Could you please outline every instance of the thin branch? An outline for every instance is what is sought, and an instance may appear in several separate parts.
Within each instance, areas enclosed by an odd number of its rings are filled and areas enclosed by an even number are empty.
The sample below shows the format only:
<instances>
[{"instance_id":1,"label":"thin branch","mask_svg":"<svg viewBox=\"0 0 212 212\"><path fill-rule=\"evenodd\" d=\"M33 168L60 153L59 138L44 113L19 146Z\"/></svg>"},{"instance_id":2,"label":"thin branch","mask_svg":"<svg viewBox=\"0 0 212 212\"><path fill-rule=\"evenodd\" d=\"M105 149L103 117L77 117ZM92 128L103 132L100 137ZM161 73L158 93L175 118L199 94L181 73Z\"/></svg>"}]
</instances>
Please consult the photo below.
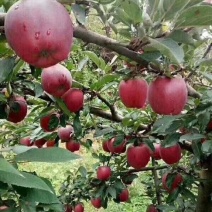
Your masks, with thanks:
<instances>
[{"instance_id":1,"label":"thin branch","mask_svg":"<svg viewBox=\"0 0 212 212\"><path fill-rule=\"evenodd\" d=\"M188 82L186 82L187 89L188 91L188 95L195 98L201 98L201 94L194 89L193 87L188 84Z\"/></svg>"},{"instance_id":2,"label":"thin branch","mask_svg":"<svg viewBox=\"0 0 212 212\"><path fill-rule=\"evenodd\" d=\"M208 54L209 54L212 48L212 43L210 43L203 55L202 59L204 59L207 55Z\"/></svg>"},{"instance_id":3,"label":"thin branch","mask_svg":"<svg viewBox=\"0 0 212 212\"><path fill-rule=\"evenodd\" d=\"M165 166L161 166L147 167L143 168L139 170L133 169L128 170L127 172L130 173L138 172L145 171L149 171L158 170L165 169L169 167L168 165L163 165Z\"/></svg>"}]
</instances>

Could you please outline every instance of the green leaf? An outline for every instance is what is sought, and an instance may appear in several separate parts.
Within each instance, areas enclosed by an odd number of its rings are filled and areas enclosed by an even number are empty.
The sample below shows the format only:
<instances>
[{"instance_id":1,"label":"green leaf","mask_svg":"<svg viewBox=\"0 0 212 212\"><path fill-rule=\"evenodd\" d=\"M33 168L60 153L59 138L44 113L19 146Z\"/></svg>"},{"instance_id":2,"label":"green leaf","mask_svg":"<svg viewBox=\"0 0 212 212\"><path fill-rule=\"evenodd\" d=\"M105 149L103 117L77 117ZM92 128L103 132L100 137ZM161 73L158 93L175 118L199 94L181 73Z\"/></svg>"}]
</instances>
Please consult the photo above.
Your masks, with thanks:
<instances>
[{"instance_id":1,"label":"green leaf","mask_svg":"<svg viewBox=\"0 0 212 212\"><path fill-rule=\"evenodd\" d=\"M160 1L159 9L161 13L163 18L161 19L166 20L170 20L174 17L188 4L190 0L162 0L164 1Z\"/></svg>"},{"instance_id":2,"label":"green leaf","mask_svg":"<svg viewBox=\"0 0 212 212\"><path fill-rule=\"evenodd\" d=\"M105 66L106 66L105 62L101 57L97 56L94 52L88 51L84 51L85 55L87 55L89 58L91 60L95 63L97 67L103 70L104 70Z\"/></svg>"},{"instance_id":3,"label":"green leaf","mask_svg":"<svg viewBox=\"0 0 212 212\"><path fill-rule=\"evenodd\" d=\"M201 143L199 142L193 141L192 144L192 149L194 153L195 156L200 160L203 154L202 155L201 147Z\"/></svg>"},{"instance_id":4,"label":"green leaf","mask_svg":"<svg viewBox=\"0 0 212 212\"><path fill-rule=\"evenodd\" d=\"M187 33L182 30L175 30L167 37L170 38L175 41L179 43L184 43L190 45L192 45L193 47L194 43L194 39Z\"/></svg>"},{"instance_id":5,"label":"green leaf","mask_svg":"<svg viewBox=\"0 0 212 212\"><path fill-rule=\"evenodd\" d=\"M208 58L210 59L202 59L199 64L201 66L211 66L212 64L212 58ZM204 74L206 73L201 73Z\"/></svg>"},{"instance_id":6,"label":"green leaf","mask_svg":"<svg viewBox=\"0 0 212 212\"><path fill-rule=\"evenodd\" d=\"M140 23L142 20L142 11L138 4L132 0L124 0L126 1L121 1L121 8L123 8L125 12L132 21L135 24Z\"/></svg>"},{"instance_id":7,"label":"green leaf","mask_svg":"<svg viewBox=\"0 0 212 212\"><path fill-rule=\"evenodd\" d=\"M62 100L59 98L55 98L56 100L56 102L58 105L67 116L71 116L71 113L63 101L64 100Z\"/></svg>"},{"instance_id":8,"label":"green leaf","mask_svg":"<svg viewBox=\"0 0 212 212\"><path fill-rule=\"evenodd\" d=\"M111 82L112 82L118 78L119 76L114 74L110 74L108 75L104 75L101 79L94 83L89 87L93 90L95 90L100 91L105 85Z\"/></svg>"},{"instance_id":9,"label":"green leaf","mask_svg":"<svg viewBox=\"0 0 212 212\"><path fill-rule=\"evenodd\" d=\"M24 161L27 162L44 162L51 163L66 162L80 158L81 157L65 149L56 147L51 147L53 148L32 149L30 149L30 150L15 156L15 160L18 162Z\"/></svg>"},{"instance_id":10,"label":"green leaf","mask_svg":"<svg viewBox=\"0 0 212 212\"><path fill-rule=\"evenodd\" d=\"M120 22L121 22L130 27L132 23L132 21L126 12L121 8L117 8L115 11L114 15L113 13L114 18Z\"/></svg>"},{"instance_id":11,"label":"green leaf","mask_svg":"<svg viewBox=\"0 0 212 212\"><path fill-rule=\"evenodd\" d=\"M124 135L124 134L120 135L115 136L115 140L113 146L116 147L121 145L125 142Z\"/></svg>"},{"instance_id":12,"label":"green leaf","mask_svg":"<svg viewBox=\"0 0 212 212\"><path fill-rule=\"evenodd\" d=\"M78 22L82 24L83 25L85 25L86 21L86 14L85 9L81 6L77 4L73 4L72 6L72 10Z\"/></svg>"},{"instance_id":13,"label":"green leaf","mask_svg":"<svg viewBox=\"0 0 212 212\"><path fill-rule=\"evenodd\" d=\"M41 84L36 82L34 84L35 88L34 86L35 97L40 97L43 93L43 89Z\"/></svg>"},{"instance_id":14,"label":"green leaf","mask_svg":"<svg viewBox=\"0 0 212 212\"><path fill-rule=\"evenodd\" d=\"M168 147L169 147L173 146L179 142L180 136L182 134L178 133L175 133L167 135L164 141L163 142L163 146L167 148Z\"/></svg>"},{"instance_id":15,"label":"green leaf","mask_svg":"<svg viewBox=\"0 0 212 212\"><path fill-rule=\"evenodd\" d=\"M78 170L80 173L82 177L86 177L87 175L87 171L85 167L81 166L80 166Z\"/></svg>"},{"instance_id":16,"label":"green leaf","mask_svg":"<svg viewBox=\"0 0 212 212\"><path fill-rule=\"evenodd\" d=\"M156 39L148 38L148 39L150 42L150 44L145 47L147 48L151 48L156 49L161 52L164 56L168 57L171 61L177 64L179 64L183 63L184 59L184 52L182 47L178 45L178 43L173 40L169 38L165 38ZM145 49L144 50L145 52Z\"/></svg>"},{"instance_id":17,"label":"green leaf","mask_svg":"<svg viewBox=\"0 0 212 212\"><path fill-rule=\"evenodd\" d=\"M8 58L4 59L1 59L0 62L0 83L1 83L6 80L11 73L12 73L14 65L15 65L15 59L13 58Z\"/></svg>"},{"instance_id":18,"label":"green leaf","mask_svg":"<svg viewBox=\"0 0 212 212\"><path fill-rule=\"evenodd\" d=\"M201 73L201 75L202 75L210 82L212 82L212 74L208 73Z\"/></svg>"},{"instance_id":19,"label":"green leaf","mask_svg":"<svg viewBox=\"0 0 212 212\"><path fill-rule=\"evenodd\" d=\"M153 126L153 133L162 133L162 134L166 132L175 121L181 117L180 115L178 116L164 116L161 118L157 120L156 121Z\"/></svg>"},{"instance_id":20,"label":"green leaf","mask_svg":"<svg viewBox=\"0 0 212 212\"><path fill-rule=\"evenodd\" d=\"M205 140L207 141L203 142L202 146L202 150L203 152L211 154L212 152L212 140Z\"/></svg>"},{"instance_id":21,"label":"green leaf","mask_svg":"<svg viewBox=\"0 0 212 212\"><path fill-rule=\"evenodd\" d=\"M106 191L106 193L111 195L111 197L115 199L117 197L117 193L115 188L113 186L109 186Z\"/></svg>"},{"instance_id":22,"label":"green leaf","mask_svg":"<svg viewBox=\"0 0 212 212\"><path fill-rule=\"evenodd\" d=\"M25 201L32 202L37 202L46 204L59 203L60 203L60 202L57 197L56 194L48 192L49 191L34 189L35 188L31 188L26 190L26 197L24 199Z\"/></svg>"},{"instance_id":23,"label":"green leaf","mask_svg":"<svg viewBox=\"0 0 212 212\"><path fill-rule=\"evenodd\" d=\"M3 158L0 158L0 171L3 172L7 173L8 174L18 175L23 177L21 173L11 165L8 161Z\"/></svg>"},{"instance_id":24,"label":"green leaf","mask_svg":"<svg viewBox=\"0 0 212 212\"><path fill-rule=\"evenodd\" d=\"M21 172L21 176L19 175L10 174L5 172L0 171L0 181L13 185L20 186L20 187L33 188L43 190L45 190L51 193L53 192L51 190L44 181L38 177L32 174L24 172Z\"/></svg>"},{"instance_id":25,"label":"green leaf","mask_svg":"<svg viewBox=\"0 0 212 212\"><path fill-rule=\"evenodd\" d=\"M79 113L75 115L73 123L74 133L76 136L77 137L81 136L82 134L82 126L80 120L80 114Z\"/></svg>"},{"instance_id":26,"label":"green leaf","mask_svg":"<svg viewBox=\"0 0 212 212\"><path fill-rule=\"evenodd\" d=\"M28 146L20 145L16 145L12 147L12 151L16 154L20 154L25 152L31 149L38 148L35 146Z\"/></svg>"},{"instance_id":27,"label":"green leaf","mask_svg":"<svg viewBox=\"0 0 212 212\"><path fill-rule=\"evenodd\" d=\"M196 6L191 7L187 9L186 9L180 13L175 25L176 28L195 27L209 26L212 25L212 6L210 5L198 5Z\"/></svg>"},{"instance_id":28,"label":"green leaf","mask_svg":"<svg viewBox=\"0 0 212 212\"><path fill-rule=\"evenodd\" d=\"M198 134L193 134L189 133L189 134L182 135L180 138L181 143L183 141L193 141L198 140L206 137L204 136L206 135Z\"/></svg>"},{"instance_id":29,"label":"green leaf","mask_svg":"<svg viewBox=\"0 0 212 212\"><path fill-rule=\"evenodd\" d=\"M170 193L166 200L167 203L170 203L176 200L180 192L180 189L176 189L171 193Z\"/></svg>"},{"instance_id":30,"label":"green leaf","mask_svg":"<svg viewBox=\"0 0 212 212\"><path fill-rule=\"evenodd\" d=\"M99 0L99 3L102 4L109 4L115 2L117 0Z\"/></svg>"}]
</instances>

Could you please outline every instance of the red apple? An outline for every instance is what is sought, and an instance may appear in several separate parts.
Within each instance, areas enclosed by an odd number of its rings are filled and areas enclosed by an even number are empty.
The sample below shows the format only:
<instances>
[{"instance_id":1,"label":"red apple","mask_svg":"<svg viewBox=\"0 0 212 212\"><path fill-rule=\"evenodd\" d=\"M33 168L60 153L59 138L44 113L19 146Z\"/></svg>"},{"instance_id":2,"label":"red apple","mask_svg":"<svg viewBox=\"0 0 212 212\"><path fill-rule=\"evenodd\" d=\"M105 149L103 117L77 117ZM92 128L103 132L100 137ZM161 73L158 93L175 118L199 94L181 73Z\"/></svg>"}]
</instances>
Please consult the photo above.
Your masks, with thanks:
<instances>
[{"instance_id":1,"label":"red apple","mask_svg":"<svg viewBox=\"0 0 212 212\"><path fill-rule=\"evenodd\" d=\"M158 212L157 208L153 205L149 205L147 208L146 212Z\"/></svg>"},{"instance_id":2,"label":"red apple","mask_svg":"<svg viewBox=\"0 0 212 212\"><path fill-rule=\"evenodd\" d=\"M113 138L111 139L107 142L107 144L108 150L112 153L118 153L116 154L124 153L126 150L126 141L122 141L124 142L122 144L117 146L115 145L116 139L117 138Z\"/></svg>"},{"instance_id":3,"label":"red apple","mask_svg":"<svg viewBox=\"0 0 212 212\"><path fill-rule=\"evenodd\" d=\"M181 185L183 181L183 178L181 174L180 173L174 174L167 173L163 175L162 180L162 184L164 189L170 193L171 193ZM172 184L169 187L167 184L169 178L173 176L174 177L173 180Z\"/></svg>"},{"instance_id":4,"label":"red apple","mask_svg":"<svg viewBox=\"0 0 212 212\"><path fill-rule=\"evenodd\" d=\"M9 209L7 206L3 205L4 206L0 206L0 211L9 211L6 209Z\"/></svg>"},{"instance_id":5,"label":"red apple","mask_svg":"<svg viewBox=\"0 0 212 212\"><path fill-rule=\"evenodd\" d=\"M139 146L130 146L127 150L127 160L130 166L131 166L137 170L139 170L145 167L148 163L150 159L150 152L149 148L146 144L142 144Z\"/></svg>"},{"instance_id":6,"label":"red apple","mask_svg":"<svg viewBox=\"0 0 212 212\"><path fill-rule=\"evenodd\" d=\"M71 141L66 142L66 149L72 152L78 151L80 148L80 143L77 142L73 140L69 140Z\"/></svg>"},{"instance_id":7,"label":"red apple","mask_svg":"<svg viewBox=\"0 0 212 212\"><path fill-rule=\"evenodd\" d=\"M184 107L187 101L187 96L188 94L186 84L183 78L171 78L173 79L166 77L158 77L157 79L150 84L149 88L148 97L148 101L154 112L165 115L176 115L180 114Z\"/></svg>"},{"instance_id":8,"label":"red apple","mask_svg":"<svg viewBox=\"0 0 212 212\"><path fill-rule=\"evenodd\" d=\"M43 138L41 139L39 139L34 142L35 146L39 147L37 148L42 148L43 146L46 142L47 141Z\"/></svg>"},{"instance_id":9,"label":"red apple","mask_svg":"<svg viewBox=\"0 0 212 212\"><path fill-rule=\"evenodd\" d=\"M128 189L124 189L124 191L123 189L120 195L119 194L119 199L121 202L125 202L129 201L129 193Z\"/></svg>"},{"instance_id":10,"label":"red apple","mask_svg":"<svg viewBox=\"0 0 212 212\"><path fill-rule=\"evenodd\" d=\"M156 160L160 160L161 159L160 152L160 146L162 145L158 144L154 144L154 148L155 148L154 152L151 151L151 156Z\"/></svg>"},{"instance_id":11,"label":"red apple","mask_svg":"<svg viewBox=\"0 0 212 212\"><path fill-rule=\"evenodd\" d=\"M66 205L65 206L65 212L72 212L72 206L68 204Z\"/></svg>"},{"instance_id":12,"label":"red apple","mask_svg":"<svg viewBox=\"0 0 212 212\"><path fill-rule=\"evenodd\" d=\"M108 141L104 141L103 143L102 141L102 147L105 152L109 152L110 154L110 150L108 148Z\"/></svg>"},{"instance_id":13,"label":"red apple","mask_svg":"<svg viewBox=\"0 0 212 212\"><path fill-rule=\"evenodd\" d=\"M23 145L28 146L32 146L33 144L34 143L30 141L32 140L28 137L24 137L26 138L21 138L20 140L20 144Z\"/></svg>"},{"instance_id":14,"label":"red apple","mask_svg":"<svg viewBox=\"0 0 212 212\"><path fill-rule=\"evenodd\" d=\"M58 129L58 135L61 140L61 141L66 142L68 142L72 137L74 133L74 130L72 126L70 125L65 126L67 127L62 127Z\"/></svg>"},{"instance_id":15,"label":"red apple","mask_svg":"<svg viewBox=\"0 0 212 212\"><path fill-rule=\"evenodd\" d=\"M101 198L94 198L96 199L91 199L91 203L94 207L98 209L101 208L102 204Z\"/></svg>"},{"instance_id":16,"label":"red apple","mask_svg":"<svg viewBox=\"0 0 212 212\"><path fill-rule=\"evenodd\" d=\"M178 163L180 160L182 155L182 151L180 145L178 144L175 145L170 147L166 147L166 148L161 146L159 150L160 150L160 154L161 158L165 161L164 162L170 165L176 163Z\"/></svg>"},{"instance_id":17,"label":"red apple","mask_svg":"<svg viewBox=\"0 0 212 212\"><path fill-rule=\"evenodd\" d=\"M82 91L78 89L73 88L72 90L72 88L68 90L62 97L63 100L70 112L75 112L75 113L79 111L83 108L84 99L84 95Z\"/></svg>"},{"instance_id":18,"label":"red apple","mask_svg":"<svg viewBox=\"0 0 212 212\"><path fill-rule=\"evenodd\" d=\"M98 168L97 171L97 178L102 181L108 181L110 178L112 174L111 168L107 166L102 166Z\"/></svg>"},{"instance_id":19,"label":"red apple","mask_svg":"<svg viewBox=\"0 0 212 212\"><path fill-rule=\"evenodd\" d=\"M17 123L21 121L26 117L27 113L27 104L26 100L22 97L18 96L14 96L10 99L9 104L8 122L9 121L15 123Z\"/></svg>"},{"instance_id":20,"label":"red apple","mask_svg":"<svg viewBox=\"0 0 212 212\"><path fill-rule=\"evenodd\" d=\"M46 147L54 147L56 144L54 140L50 140L46 142Z\"/></svg>"},{"instance_id":21,"label":"red apple","mask_svg":"<svg viewBox=\"0 0 212 212\"><path fill-rule=\"evenodd\" d=\"M59 64L56 64L56 65L46 68L44 68L41 74L41 83L44 90L45 91L55 97L60 97L71 88L72 82L72 78L71 74L69 70L63 66Z\"/></svg>"},{"instance_id":22,"label":"red apple","mask_svg":"<svg viewBox=\"0 0 212 212\"><path fill-rule=\"evenodd\" d=\"M74 212L84 212L84 207L82 203L78 203L74 208Z\"/></svg>"},{"instance_id":23,"label":"red apple","mask_svg":"<svg viewBox=\"0 0 212 212\"><path fill-rule=\"evenodd\" d=\"M119 95L122 102L126 107L131 108L144 108L146 103L148 90L148 86L147 82L143 79L130 79L126 81L122 81L119 86Z\"/></svg>"},{"instance_id":24,"label":"red apple","mask_svg":"<svg viewBox=\"0 0 212 212\"><path fill-rule=\"evenodd\" d=\"M52 114L50 114L45 116L40 119L40 125L42 129L46 132L50 132L54 131L57 127L59 123L59 115L54 113Z\"/></svg>"},{"instance_id":25,"label":"red apple","mask_svg":"<svg viewBox=\"0 0 212 212\"><path fill-rule=\"evenodd\" d=\"M8 11L5 20L5 32L7 40L9 44L13 49L19 57L28 63L37 67L48 67L56 64L61 61L67 59L72 46L73 34L73 25L69 15L67 11L64 6L56 1L48 0L23 0L15 3ZM34 18L36 13L36 19Z\"/></svg>"}]
</instances>

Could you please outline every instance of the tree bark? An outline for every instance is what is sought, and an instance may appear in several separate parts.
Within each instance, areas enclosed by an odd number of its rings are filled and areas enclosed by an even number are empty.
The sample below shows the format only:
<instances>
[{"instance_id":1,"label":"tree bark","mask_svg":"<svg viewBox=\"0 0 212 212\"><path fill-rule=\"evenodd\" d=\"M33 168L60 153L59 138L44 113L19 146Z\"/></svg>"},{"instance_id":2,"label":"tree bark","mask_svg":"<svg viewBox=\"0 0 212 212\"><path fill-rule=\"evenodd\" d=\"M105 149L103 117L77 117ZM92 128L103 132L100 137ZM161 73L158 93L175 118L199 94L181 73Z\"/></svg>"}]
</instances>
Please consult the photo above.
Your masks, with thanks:
<instances>
[{"instance_id":1,"label":"tree bark","mask_svg":"<svg viewBox=\"0 0 212 212\"><path fill-rule=\"evenodd\" d=\"M204 164L200 173L200 182L198 190L198 197L197 201L196 212L212 212L212 156L209 157L209 158Z\"/></svg>"}]
</instances>

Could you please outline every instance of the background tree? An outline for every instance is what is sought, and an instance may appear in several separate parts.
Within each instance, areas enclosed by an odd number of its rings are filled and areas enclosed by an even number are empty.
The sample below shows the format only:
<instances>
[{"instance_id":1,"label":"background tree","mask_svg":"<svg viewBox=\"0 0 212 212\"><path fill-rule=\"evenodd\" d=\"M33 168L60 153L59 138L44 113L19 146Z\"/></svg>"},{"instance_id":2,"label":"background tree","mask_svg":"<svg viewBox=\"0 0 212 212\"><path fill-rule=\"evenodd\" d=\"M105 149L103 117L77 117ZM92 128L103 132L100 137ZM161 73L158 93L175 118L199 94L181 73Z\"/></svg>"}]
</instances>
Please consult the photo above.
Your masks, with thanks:
<instances>
[{"instance_id":1,"label":"background tree","mask_svg":"<svg viewBox=\"0 0 212 212\"><path fill-rule=\"evenodd\" d=\"M212 99L211 86L212 76L210 72L211 58L211 41L212 7L210 1L190 0L121 0L65 1L43 0L7 1L1 0L0 27L1 36L0 45L0 85L1 89L0 100L1 135L0 182L1 186L0 193L0 210L13 211L84 211L84 202L89 202L96 208L107 208L109 202L129 202L133 195L129 193L131 183L142 173L147 172L142 195L147 195L152 202L145 211L212 211L212 205L212 150L211 127ZM63 163L76 159L85 158L86 151L92 153L96 163L93 169L81 166L74 172L68 174L61 185L61 190L56 192L51 181L30 170L26 165L31 162Z\"/></svg>"}]
</instances>

